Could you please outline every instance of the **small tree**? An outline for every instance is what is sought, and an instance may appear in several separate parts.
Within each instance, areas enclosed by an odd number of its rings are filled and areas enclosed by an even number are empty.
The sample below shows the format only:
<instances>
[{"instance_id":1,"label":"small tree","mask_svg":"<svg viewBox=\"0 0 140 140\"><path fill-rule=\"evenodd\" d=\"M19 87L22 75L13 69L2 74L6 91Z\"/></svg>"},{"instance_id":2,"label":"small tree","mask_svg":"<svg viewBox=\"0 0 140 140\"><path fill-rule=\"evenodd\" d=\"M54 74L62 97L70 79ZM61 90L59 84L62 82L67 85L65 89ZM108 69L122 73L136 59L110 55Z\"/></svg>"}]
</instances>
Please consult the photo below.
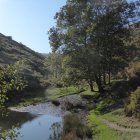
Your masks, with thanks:
<instances>
[{"instance_id":1,"label":"small tree","mask_svg":"<svg viewBox=\"0 0 140 140\"><path fill-rule=\"evenodd\" d=\"M4 116L6 115L5 112L5 103L8 99L9 96L10 98L10 94L14 94L14 92L19 91L20 91L25 87L25 83L24 82L19 76L16 67L17 69L17 65L4 65L6 66L1 66L0 69L0 112L3 114L0 114ZM5 131L0 133L0 137L2 140L13 139L11 140L16 140L16 138L18 134L14 129L14 127L9 131Z\"/></svg>"}]
</instances>

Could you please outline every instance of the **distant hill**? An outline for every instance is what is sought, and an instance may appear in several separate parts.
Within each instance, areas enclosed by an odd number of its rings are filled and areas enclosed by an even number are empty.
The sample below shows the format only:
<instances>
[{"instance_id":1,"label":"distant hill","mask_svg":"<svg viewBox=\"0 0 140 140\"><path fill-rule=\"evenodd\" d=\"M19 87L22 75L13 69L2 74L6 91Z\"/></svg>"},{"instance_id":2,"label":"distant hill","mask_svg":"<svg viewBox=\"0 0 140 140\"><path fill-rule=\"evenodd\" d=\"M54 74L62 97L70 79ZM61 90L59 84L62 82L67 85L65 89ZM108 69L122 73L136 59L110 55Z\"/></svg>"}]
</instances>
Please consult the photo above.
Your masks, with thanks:
<instances>
[{"instance_id":1,"label":"distant hill","mask_svg":"<svg viewBox=\"0 0 140 140\"><path fill-rule=\"evenodd\" d=\"M13 40L11 36L6 36L0 33L0 65L11 64L13 64L17 62L18 61L21 68L20 70L21 74L28 82L30 88L36 88L40 86L47 77L47 71L44 66L45 56L32 50L21 43L19 43L14 40Z\"/></svg>"},{"instance_id":2,"label":"distant hill","mask_svg":"<svg viewBox=\"0 0 140 140\"><path fill-rule=\"evenodd\" d=\"M49 53L42 53L40 54L44 56L44 57L48 57Z\"/></svg>"}]
</instances>

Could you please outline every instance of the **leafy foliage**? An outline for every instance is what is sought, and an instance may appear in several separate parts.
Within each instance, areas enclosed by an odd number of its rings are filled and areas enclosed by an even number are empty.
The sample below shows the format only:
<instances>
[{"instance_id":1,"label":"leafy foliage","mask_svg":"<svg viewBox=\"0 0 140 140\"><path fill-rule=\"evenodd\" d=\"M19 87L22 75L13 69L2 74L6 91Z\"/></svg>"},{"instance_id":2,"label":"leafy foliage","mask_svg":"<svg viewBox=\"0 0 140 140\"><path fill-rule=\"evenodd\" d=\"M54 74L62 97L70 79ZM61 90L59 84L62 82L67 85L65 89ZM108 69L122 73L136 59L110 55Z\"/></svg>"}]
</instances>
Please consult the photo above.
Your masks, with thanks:
<instances>
[{"instance_id":1,"label":"leafy foliage","mask_svg":"<svg viewBox=\"0 0 140 140\"><path fill-rule=\"evenodd\" d=\"M63 121L64 125L63 126L63 130L61 124L57 123L53 124L51 128L53 132L54 133L50 136L50 140L59 140L57 139L64 140L79 140L83 139L86 140L86 139L90 140L91 136L91 131L88 126L85 125L78 116L72 114L68 114L64 116L64 120Z\"/></svg>"},{"instance_id":2,"label":"leafy foliage","mask_svg":"<svg viewBox=\"0 0 140 140\"><path fill-rule=\"evenodd\" d=\"M63 74L62 69L62 57L63 57L61 53L59 52L55 53L54 51L53 53L49 53L45 60L44 64L47 70L48 74L48 82L52 84L53 86L53 84L58 86L62 86L63 82L62 84L62 72Z\"/></svg>"},{"instance_id":3,"label":"leafy foliage","mask_svg":"<svg viewBox=\"0 0 140 140\"><path fill-rule=\"evenodd\" d=\"M7 131L8 130L4 130L1 134L0 132L0 136L1 140L17 140L17 137L21 134L19 132L15 130L15 127L12 127L11 130Z\"/></svg>"},{"instance_id":4,"label":"leafy foliage","mask_svg":"<svg viewBox=\"0 0 140 140\"><path fill-rule=\"evenodd\" d=\"M2 106L8 98L9 95L10 97L10 94L14 94L13 92L19 91L19 90L21 91L25 86L25 82L23 82L23 81L18 73L17 69L17 65L11 66L13 65L4 65L6 66L1 66L0 69L0 100L1 98L0 103Z\"/></svg>"},{"instance_id":5,"label":"leafy foliage","mask_svg":"<svg viewBox=\"0 0 140 140\"><path fill-rule=\"evenodd\" d=\"M126 1L117 0L116 2L107 0L103 1L87 1L71 0L67 0L66 5L62 7L60 11L56 14L55 18L57 22L56 26L51 28L49 32L50 37L49 37L53 52L61 51L64 57L65 61L65 67L63 75L65 75L63 80L70 83L72 81L76 83L75 81L86 80L90 87L93 92L93 80L97 83L99 91L103 92L103 87L107 82L107 78L109 85L111 80L111 76L116 74L120 71L124 69L128 64L133 55L132 54L135 50L132 44L127 43L132 35L129 27L130 21L137 16L137 10L140 2L133 2L129 3ZM74 80L67 80L72 79Z\"/></svg>"},{"instance_id":6,"label":"leafy foliage","mask_svg":"<svg viewBox=\"0 0 140 140\"><path fill-rule=\"evenodd\" d=\"M39 53L36 52L30 49L24 45L15 41L10 37L5 36L1 34L0 35L0 65L4 65L11 64L19 63L20 67L20 74L27 80L28 84L28 88L38 87L42 87L45 82L44 81L46 80L47 76L47 71L44 65L44 63L45 57ZM19 69L19 66L18 67Z\"/></svg>"},{"instance_id":7,"label":"leafy foliage","mask_svg":"<svg viewBox=\"0 0 140 140\"><path fill-rule=\"evenodd\" d=\"M127 114L131 116L131 115L135 115L136 117L140 118L140 112L139 114L140 110L140 87L138 88L132 93L131 94L129 98L128 102L125 109Z\"/></svg>"},{"instance_id":8,"label":"leafy foliage","mask_svg":"<svg viewBox=\"0 0 140 140\"><path fill-rule=\"evenodd\" d=\"M16 91L20 91L25 87L25 83L19 76L17 70L17 65L4 65L6 66L1 66L0 69L0 110L3 116L6 115L4 111L5 111L5 103L11 96L12 93L12 97L16 92ZM18 134L19 133L15 131L12 127L10 131L5 131L1 133L0 134L1 139L4 140L10 139L15 140L16 140L16 138Z\"/></svg>"}]
</instances>

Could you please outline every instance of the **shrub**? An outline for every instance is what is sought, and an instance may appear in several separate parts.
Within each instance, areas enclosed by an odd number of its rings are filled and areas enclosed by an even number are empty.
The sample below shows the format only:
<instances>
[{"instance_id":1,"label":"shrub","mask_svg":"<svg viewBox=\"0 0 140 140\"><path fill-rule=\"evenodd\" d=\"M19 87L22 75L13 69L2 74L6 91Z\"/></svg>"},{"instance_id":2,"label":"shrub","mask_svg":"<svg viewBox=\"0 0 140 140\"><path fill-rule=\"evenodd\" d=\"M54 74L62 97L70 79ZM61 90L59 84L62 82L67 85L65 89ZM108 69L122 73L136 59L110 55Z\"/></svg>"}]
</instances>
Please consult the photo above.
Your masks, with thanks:
<instances>
[{"instance_id":1,"label":"shrub","mask_svg":"<svg viewBox=\"0 0 140 140\"><path fill-rule=\"evenodd\" d=\"M69 137L71 136L72 138L75 137L75 140L77 140L77 138L83 139L88 137L88 138L92 136L91 132L88 126L87 126L82 122L80 118L73 114L69 114L71 115L66 115L64 118L63 134L62 136L65 137L65 136L69 136Z\"/></svg>"},{"instance_id":2,"label":"shrub","mask_svg":"<svg viewBox=\"0 0 140 140\"><path fill-rule=\"evenodd\" d=\"M25 84L23 80L21 79L17 73L17 70L15 66L13 65L6 65L4 66L0 66L0 110L2 117L6 117L4 116L9 115L4 111L6 111L5 104L8 99L9 101L9 98L14 97L15 99L15 94L17 91L21 91L25 86L24 84ZM17 137L19 133L15 131L14 126L12 129L7 131L8 130L0 130L0 139L3 140L8 140L10 139L15 140Z\"/></svg>"},{"instance_id":3,"label":"shrub","mask_svg":"<svg viewBox=\"0 0 140 140\"><path fill-rule=\"evenodd\" d=\"M108 108L113 104L114 104L114 101L113 100L108 98L108 99L101 100L97 105L96 108L95 112L98 113L105 113L103 112L107 111Z\"/></svg>"},{"instance_id":4,"label":"shrub","mask_svg":"<svg viewBox=\"0 0 140 140\"><path fill-rule=\"evenodd\" d=\"M138 88L132 93L131 94L128 100L128 102L125 107L125 112L126 110L127 115L133 115L137 117L138 118L140 118L140 87Z\"/></svg>"},{"instance_id":5,"label":"shrub","mask_svg":"<svg viewBox=\"0 0 140 140\"><path fill-rule=\"evenodd\" d=\"M123 98L127 96L127 93L129 89L128 82L129 81L118 81L113 83L111 88L112 92L112 96L116 98L117 100L119 98Z\"/></svg>"},{"instance_id":6,"label":"shrub","mask_svg":"<svg viewBox=\"0 0 140 140\"><path fill-rule=\"evenodd\" d=\"M128 82L128 83L132 90L136 90L139 85L140 87L140 77L139 76L135 76L131 78Z\"/></svg>"},{"instance_id":7,"label":"shrub","mask_svg":"<svg viewBox=\"0 0 140 140\"><path fill-rule=\"evenodd\" d=\"M64 118L63 126L59 123L54 123L51 127L52 132L53 132L51 136L50 134L50 140L83 140L90 139L92 136L92 132L90 128L84 124L81 120L77 115L73 114L70 113L70 114L65 115Z\"/></svg>"},{"instance_id":8,"label":"shrub","mask_svg":"<svg viewBox=\"0 0 140 140\"><path fill-rule=\"evenodd\" d=\"M75 133L76 132L69 132L68 134L62 135L62 136L61 140L79 140L81 139L77 137Z\"/></svg>"},{"instance_id":9,"label":"shrub","mask_svg":"<svg viewBox=\"0 0 140 140\"><path fill-rule=\"evenodd\" d=\"M140 72L140 61L134 61L130 63L128 69L127 68L127 73L129 77L132 77L136 75L140 75L139 70Z\"/></svg>"},{"instance_id":10,"label":"shrub","mask_svg":"<svg viewBox=\"0 0 140 140\"><path fill-rule=\"evenodd\" d=\"M112 90L113 91L120 87L124 87L126 90L128 87L128 82L125 80L121 81L116 81L112 83L111 91Z\"/></svg>"}]
</instances>

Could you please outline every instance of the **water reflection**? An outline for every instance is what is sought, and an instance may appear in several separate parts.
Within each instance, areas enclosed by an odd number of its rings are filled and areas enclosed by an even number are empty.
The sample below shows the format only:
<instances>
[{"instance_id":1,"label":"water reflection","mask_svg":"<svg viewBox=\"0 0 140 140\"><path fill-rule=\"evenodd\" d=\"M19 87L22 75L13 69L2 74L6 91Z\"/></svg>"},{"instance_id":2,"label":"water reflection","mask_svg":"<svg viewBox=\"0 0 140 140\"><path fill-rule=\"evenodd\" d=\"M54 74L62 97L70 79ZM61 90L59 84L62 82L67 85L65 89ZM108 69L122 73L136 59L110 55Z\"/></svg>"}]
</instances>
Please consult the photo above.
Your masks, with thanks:
<instances>
[{"instance_id":1,"label":"water reflection","mask_svg":"<svg viewBox=\"0 0 140 140\"><path fill-rule=\"evenodd\" d=\"M51 129L50 129L53 124L59 122L63 121L62 120L61 117L57 117L46 115L42 115L30 122L28 122L22 125L22 129L21 127L20 132L23 136L24 137L20 137L19 135L18 140L48 140L50 139L50 135L52 135L52 133L53 133Z\"/></svg>"},{"instance_id":2,"label":"water reflection","mask_svg":"<svg viewBox=\"0 0 140 140\"><path fill-rule=\"evenodd\" d=\"M28 113L16 112L12 111L8 111L8 116L2 117L1 115L0 118L0 127L5 130L9 130L14 124L14 126L18 124L19 131L21 135L18 136L17 140L49 140L50 136L52 133L51 129L50 129L53 124L58 122L60 123L62 122L62 118L57 116L45 115L39 115Z\"/></svg>"},{"instance_id":3,"label":"water reflection","mask_svg":"<svg viewBox=\"0 0 140 140\"><path fill-rule=\"evenodd\" d=\"M91 140L92 138L92 130L90 130L90 128L84 124L84 122L75 114L68 114L63 117L63 123L56 123L51 126L52 134L50 136L50 140Z\"/></svg>"},{"instance_id":4,"label":"water reflection","mask_svg":"<svg viewBox=\"0 0 140 140\"><path fill-rule=\"evenodd\" d=\"M31 121L37 117L39 116L28 113L22 113L21 111L21 113L8 110L7 113L7 115L3 117L4 116L0 115L0 126L1 128L7 130L12 128L10 127L17 125L17 123L19 127L26 122Z\"/></svg>"}]
</instances>

